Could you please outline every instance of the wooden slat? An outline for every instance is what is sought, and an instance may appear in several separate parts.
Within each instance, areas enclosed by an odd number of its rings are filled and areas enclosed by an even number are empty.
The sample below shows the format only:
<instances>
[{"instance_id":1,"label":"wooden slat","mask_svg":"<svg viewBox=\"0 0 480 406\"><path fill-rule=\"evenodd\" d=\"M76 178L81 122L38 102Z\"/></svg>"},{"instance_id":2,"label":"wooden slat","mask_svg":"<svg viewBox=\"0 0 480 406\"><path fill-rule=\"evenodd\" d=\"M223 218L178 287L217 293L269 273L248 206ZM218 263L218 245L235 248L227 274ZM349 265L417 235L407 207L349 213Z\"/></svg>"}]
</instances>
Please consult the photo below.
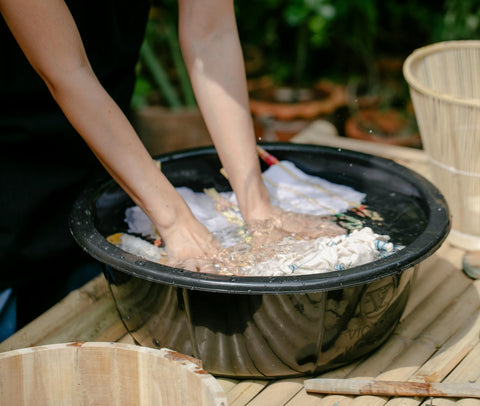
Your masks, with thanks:
<instances>
[{"instance_id":1,"label":"wooden slat","mask_svg":"<svg viewBox=\"0 0 480 406\"><path fill-rule=\"evenodd\" d=\"M286 406L306 406L315 405L322 401L324 395L317 394L313 394L307 393L305 389L303 384L302 384L295 396L290 399L286 404ZM358 363L360 361L357 361L343 367L330 371L324 373L319 377L328 378L339 379L348 376ZM308 377L304 378L307 379Z\"/></svg>"},{"instance_id":2,"label":"wooden slat","mask_svg":"<svg viewBox=\"0 0 480 406\"><path fill-rule=\"evenodd\" d=\"M412 311L424 301L423 307L426 303L425 299L447 282L453 273L458 273L458 269L463 251L456 249L446 242L439 249L436 253L425 260L420 265L416 275L415 275L411 293L406 306L401 318L401 322ZM465 283L468 281L464 279ZM433 273L435 277L432 277Z\"/></svg>"},{"instance_id":3,"label":"wooden slat","mask_svg":"<svg viewBox=\"0 0 480 406\"><path fill-rule=\"evenodd\" d=\"M104 277L100 275L78 290L73 291L57 304L9 338L0 344L0 352L44 344L64 342L83 341L93 340L103 334L104 341L116 341L119 337L114 335L106 337L106 333L114 326L118 326L110 332L120 333L118 325L120 320L115 308L114 302L109 292L107 283Z\"/></svg>"},{"instance_id":4,"label":"wooden slat","mask_svg":"<svg viewBox=\"0 0 480 406\"><path fill-rule=\"evenodd\" d=\"M417 372L414 379L416 381L440 382L444 380L447 375L451 373L454 368L462 361L464 357L468 355L479 342L480 338L480 312L476 311L458 331L449 339L445 343Z\"/></svg>"},{"instance_id":5,"label":"wooden slat","mask_svg":"<svg viewBox=\"0 0 480 406\"><path fill-rule=\"evenodd\" d=\"M461 327L460 323L465 321L466 316L469 317L474 313L476 309L469 311L468 307L472 302L474 289L467 289L458 301L453 302L450 308L426 328L424 333L418 338L390 364L388 368L384 372L377 376L378 379L387 380L406 380L413 379L415 373L419 366L423 365L447 339ZM381 396L362 396L354 399L351 404L357 406L361 405L368 406L382 406L387 403L388 398ZM438 335L433 335L431 331L436 331ZM465 312L463 315L461 309ZM439 326L443 326L442 330Z\"/></svg>"},{"instance_id":6,"label":"wooden slat","mask_svg":"<svg viewBox=\"0 0 480 406\"><path fill-rule=\"evenodd\" d=\"M263 381L255 380L251 380L247 381L242 381L231 390L227 394L227 400L229 406L241 406L245 405L259 393L263 390L263 389L268 383L268 381L262 380Z\"/></svg>"},{"instance_id":7,"label":"wooden slat","mask_svg":"<svg viewBox=\"0 0 480 406\"><path fill-rule=\"evenodd\" d=\"M305 380L304 384L307 391L315 393L358 395L412 396L431 397L445 397L454 398L463 397L480 398L480 386L475 383L453 383L431 382L395 381L390 381L374 379L330 379L317 378Z\"/></svg>"}]
</instances>

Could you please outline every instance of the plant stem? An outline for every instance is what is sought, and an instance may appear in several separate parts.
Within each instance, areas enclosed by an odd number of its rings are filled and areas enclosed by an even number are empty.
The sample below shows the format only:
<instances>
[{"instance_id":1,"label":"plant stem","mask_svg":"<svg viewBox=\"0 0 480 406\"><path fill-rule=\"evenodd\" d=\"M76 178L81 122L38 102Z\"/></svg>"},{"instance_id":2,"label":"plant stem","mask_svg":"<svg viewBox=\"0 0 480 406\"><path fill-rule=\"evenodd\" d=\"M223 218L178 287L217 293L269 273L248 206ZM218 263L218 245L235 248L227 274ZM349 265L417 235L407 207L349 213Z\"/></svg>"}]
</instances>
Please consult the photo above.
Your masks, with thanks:
<instances>
[{"instance_id":1,"label":"plant stem","mask_svg":"<svg viewBox=\"0 0 480 406\"><path fill-rule=\"evenodd\" d=\"M174 88L169 81L168 76L159 60L156 57L154 52L147 39L145 39L140 50L140 55L143 61L151 73L155 82L167 100L169 106L173 109L181 109L182 104Z\"/></svg>"},{"instance_id":2,"label":"plant stem","mask_svg":"<svg viewBox=\"0 0 480 406\"><path fill-rule=\"evenodd\" d=\"M180 47L174 24L171 22L166 22L164 29L166 38L169 46L175 68L179 78L180 84L185 101L186 106L196 106L196 101L187 71L184 62L183 57L180 50Z\"/></svg>"},{"instance_id":3,"label":"plant stem","mask_svg":"<svg viewBox=\"0 0 480 406\"><path fill-rule=\"evenodd\" d=\"M306 22L304 22L298 27L297 50L296 63L295 67L294 80L294 92L293 96L295 102L298 98L298 90L301 86L303 78L305 71L308 52L308 26Z\"/></svg>"}]
</instances>

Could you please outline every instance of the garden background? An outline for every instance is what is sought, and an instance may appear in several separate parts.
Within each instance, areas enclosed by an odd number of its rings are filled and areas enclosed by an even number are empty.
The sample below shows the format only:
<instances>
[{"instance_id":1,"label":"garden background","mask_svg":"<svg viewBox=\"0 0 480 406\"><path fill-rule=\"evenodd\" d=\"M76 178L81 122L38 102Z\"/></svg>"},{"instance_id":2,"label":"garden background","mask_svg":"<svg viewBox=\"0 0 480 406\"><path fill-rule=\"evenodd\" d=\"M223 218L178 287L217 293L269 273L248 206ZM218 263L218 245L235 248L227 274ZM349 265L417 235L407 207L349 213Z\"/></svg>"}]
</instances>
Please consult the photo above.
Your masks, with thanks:
<instances>
[{"instance_id":1,"label":"garden background","mask_svg":"<svg viewBox=\"0 0 480 406\"><path fill-rule=\"evenodd\" d=\"M260 103L273 102L283 108L284 113L263 110L259 112L252 106L257 138L266 141L283 141L298 133L312 119L324 119L332 124L340 136L368 137L372 140L421 148L407 86L402 73L402 66L406 57L415 49L434 42L480 38L480 0L475 0L337 0L256 0L235 2L238 28L243 48L251 99ZM153 6L137 70L137 82L132 103L134 125L149 150L154 154L211 143L198 110L179 48L177 32L177 0L164 0ZM305 117L309 101L316 102L312 117ZM350 134L349 128L355 128L356 133ZM336 99L327 103L330 96Z\"/></svg>"}]
</instances>

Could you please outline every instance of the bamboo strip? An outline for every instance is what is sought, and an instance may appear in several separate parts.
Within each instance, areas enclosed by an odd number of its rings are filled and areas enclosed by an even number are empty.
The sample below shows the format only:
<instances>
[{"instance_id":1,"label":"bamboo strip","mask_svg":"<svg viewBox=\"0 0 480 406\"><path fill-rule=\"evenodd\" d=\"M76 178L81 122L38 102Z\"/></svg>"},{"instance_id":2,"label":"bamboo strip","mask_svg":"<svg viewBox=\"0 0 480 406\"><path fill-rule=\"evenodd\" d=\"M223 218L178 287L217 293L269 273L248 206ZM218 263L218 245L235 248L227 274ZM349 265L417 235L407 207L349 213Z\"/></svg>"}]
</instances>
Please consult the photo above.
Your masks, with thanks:
<instances>
[{"instance_id":1,"label":"bamboo strip","mask_svg":"<svg viewBox=\"0 0 480 406\"><path fill-rule=\"evenodd\" d=\"M429 326L420 339L415 340L411 346L390 365L387 371L379 375L376 379L387 380L401 380L414 379L413 375L418 366L423 364L435 351L440 344L442 337L436 337L436 342L429 339L425 339L423 336L428 336L432 328ZM389 400L385 397L373 396L363 396L354 399L350 404L357 406L382 406ZM435 325L443 324L446 331L445 326L450 326L457 312L453 312L434 323ZM452 326L453 331L456 331L455 326ZM444 332L443 339L448 334ZM455 354L452 355L455 359Z\"/></svg>"},{"instance_id":2,"label":"bamboo strip","mask_svg":"<svg viewBox=\"0 0 480 406\"><path fill-rule=\"evenodd\" d=\"M299 387L296 395L291 398L284 406L311 406L319 404L322 401L323 397L321 394L314 394L308 393L305 389L303 382ZM322 378L342 379L348 376L349 374L355 367L361 361L357 361L345 366L325 373L320 375L319 377ZM271 404L267 406L278 406Z\"/></svg>"},{"instance_id":3,"label":"bamboo strip","mask_svg":"<svg viewBox=\"0 0 480 406\"><path fill-rule=\"evenodd\" d=\"M355 369L354 376L361 377L373 377L383 372L399 354L404 354L415 342L421 334L427 330L429 325L439 318L441 319L442 314L452 301L454 301L458 296L463 294L465 287L461 286L464 289L460 289L453 275L451 281L451 286L446 284L442 285L441 291L434 292L429 296L399 325L391 338L380 348ZM462 276L458 272L454 275ZM414 365L419 365L416 361Z\"/></svg>"},{"instance_id":4,"label":"bamboo strip","mask_svg":"<svg viewBox=\"0 0 480 406\"><path fill-rule=\"evenodd\" d=\"M250 400L263 390L268 383L268 381L252 380L248 381L242 381L231 390L227 394L227 400L229 406L243 406L247 404Z\"/></svg>"},{"instance_id":5,"label":"bamboo strip","mask_svg":"<svg viewBox=\"0 0 480 406\"><path fill-rule=\"evenodd\" d=\"M94 341L101 332L108 330L111 326L116 324L119 319L114 302L108 297L98 301L87 310L73 319L64 322L62 328L54 331L43 339L34 344L39 345L76 341Z\"/></svg>"},{"instance_id":6,"label":"bamboo strip","mask_svg":"<svg viewBox=\"0 0 480 406\"><path fill-rule=\"evenodd\" d=\"M371 379L322 379L318 378L306 380L304 384L307 391L317 393L341 394L354 395L375 395L398 396L413 396L450 397L465 397L480 398L480 384L462 383L451 384L447 383L419 382L395 381L386 381Z\"/></svg>"},{"instance_id":7,"label":"bamboo strip","mask_svg":"<svg viewBox=\"0 0 480 406\"><path fill-rule=\"evenodd\" d=\"M444 381L453 382L475 382L480 380L480 342L475 347L448 376Z\"/></svg>"},{"instance_id":8,"label":"bamboo strip","mask_svg":"<svg viewBox=\"0 0 480 406\"><path fill-rule=\"evenodd\" d=\"M390 399L386 404L386 406L417 406L421 404L424 398L418 397L397 397ZM448 400L454 403L454 400L450 399ZM437 403L435 403L435 406L437 406ZM429 402L430 400L432 398L429 398Z\"/></svg>"},{"instance_id":9,"label":"bamboo strip","mask_svg":"<svg viewBox=\"0 0 480 406\"><path fill-rule=\"evenodd\" d=\"M471 383L475 382L480 383L480 364L478 361L480 358L480 342L446 378L444 382L467 382ZM476 399L461 399L456 401L444 398L445 399L436 399L435 405L438 406L469 405L474 406L480 406L480 400ZM415 406L421 403L419 402L411 406ZM396 406L394 405L390 405L390 401L387 406Z\"/></svg>"},{"instance_id":10,"label":"bamboo strip","mask_svg":"<svg viewBox=\"0 0 480 406\"><path fill-rule=\"evenodd\" d=\"M480 316L478 311L467 324L464 329L460 331L439 350L439 354L451 353L453 359L457 358L454 351L450 351L449 346L457 340L463 340L462 334L465 332L471 340L476 338L477 344L455 368L450 374L447 368L444 368L435 361L436 355L422 367L413 379L419 381L426 375L428 376L427 370L434 368L433 364L437 364L438 370L444 370L444 374L440 373L435 374L439 379L449 373L443 382L450 383L474 383L480 376L480 364L478 361L480 358L480 346L478 334L478 326L469 331L469 325L478 323ZM397 398L391 400L386 403L387 406L417 406L422 403L422 399L418 398ZM456 404L455 400L449 399L435 399L435 406L451 406ZM429 401L422 404L428 405ZM444 358L442 355L440 358Z\"/></svg>"},{"instance_id":11,"label":"bamboo strip","mask_svg":"<svg viewBox=\"0 0 480 406\"><path fill-rule=\"evenodd\" d=\"M453 272L458 272L458 269L454 266L442 266L442 261L444 261L441 255L446 250L451 253L451 248L448 244L444 244L435 254L431 256L421 263L415 276L412 285L412 289L407 304L400 320L401 322L423 302L425 303L425 299L442 286L448 278L450 278ZM432 273L435 272L435 278L432 278Z\"/></svg>"},{"instance_id":12,"label":"bamboo strip","mask_svg":"<svg viewBox=\"0 0 480 406\"><path fill-rule=\"evenodd\" d=\"M88 328L88 331L94 331L98 334L106 330L118 321L118 316L114 307L114 303L108 290L108 285L102 274L89 282L81 288L70 293L60 302L16 333L0 344L0 352L6 351L38 345L41 343L51 343L55 342L55 337L59 335L70 338L66 341L78 341L76 337L68 332L68 329L75 326L77 318L83 318L85 314L89 314L99 303L103 304L105 312L102 316L107 318L107 320L91 318L91 324ZM93 315L99 316L98 312Z\"/></svg>"},{"instance_id":13,"label":"bamboo strip","mask_svg":"<svg viewBox=\"0 0 480 406\"><path fill-rule=\"evenodd\" d=\"M457 401L455 405L458 406L480 406L480 400L476 399L462 399L458 401Z\"/></svg>"},{"instance_id":14,"label":"bamboo strip","mask_svg":"<svg viewBox=\"0 0 480 406\"><path fill-rule=\"evenodd\" d=\"M436 316L441 314L449 307L450 303L458 298L469 287L470 283L457 267L451 274L447 283L442 284L438 289L434 291L418 305L414 312L398 326L395 334L411 340L418 336L419 333L425 329L425 323L429 323L434 320ZM445 266L450 266L444 263Z\"/></svg>"},{"instance_id":15,"label":"bamboo strip","mask_svg":"<svg viewBox=\"0 0 480 406\"><path fill-rule=\"evenodd\" d=\"M414 379L417 381L438 382L443 380L462 360L465 356L469 354L478 343L480 335L480 311L477 311L457 333L448 340L445 343L435 354L435 355L424 364L416 374Z\"/></svg>"},{"instance_id":16,"label":"bamboo strip","mask_svg":"<svg viewBox=\"0 0 480 406\"><path fill-rule=\"evenodd\" d=\"M272 383L248 403L248 406L271 406L284 405L300 390L304 383L304 378L297 378L295 379L287 379L278 381Z\"/></svg>"},{"instance_id":17,"label":"bamboo strip","mask_svg":"<svg viewBox=\"0 0 480 406\"><path fill-rule=\"evenodd\" d=\"M476 399L460 399L454 404L457 406L480 406L480 400Z\"/></svg>"},{"instance_id":18,"label":"bamboo strip","mask_svg":"<svg viewBox=\"0 0 480 406\"><path fill-rule=\"evenodd\" d=\"M425 325L423 331L412 343L409 347L403 350L377 378L384 380L406 380L412 377L418 368L426 361L451 337L458 332L467 320L476 312L476 308L471 308L472 299L478 298L478 292L470 286L457 300L450 304L449 308L445 311L431 323ZM360 374L358 372L369 372L364 369L360 368L354 371L355 376L372 376L374 375ZM370 363L371 357L366 361ZM436 334L431 333L436 330Z\"/></svg>"},{"instance_id":19,"label":"bamboo strip","mask_svg":"<svg viewBox=\"0 0 480 406\"><path fill-rule=\"evenodd\" d=\"M227 393L233 389L239 382L238 380L228 378L218 377L217 376L217 381L222 387L225 393Z\"/></svg>"}]
</instances>

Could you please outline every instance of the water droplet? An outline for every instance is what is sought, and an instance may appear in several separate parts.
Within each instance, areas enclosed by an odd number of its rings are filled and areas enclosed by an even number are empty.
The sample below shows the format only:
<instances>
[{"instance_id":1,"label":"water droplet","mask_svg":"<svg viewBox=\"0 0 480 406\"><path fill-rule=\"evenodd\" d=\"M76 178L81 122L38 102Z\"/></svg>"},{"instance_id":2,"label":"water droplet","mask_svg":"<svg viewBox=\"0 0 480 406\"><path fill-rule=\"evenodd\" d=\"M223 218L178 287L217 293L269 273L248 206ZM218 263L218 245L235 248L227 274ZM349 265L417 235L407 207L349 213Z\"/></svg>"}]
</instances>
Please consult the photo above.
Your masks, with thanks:
<instances>
[{"instance_id":1,"label":"water droplet","mask_svg":"<svg viewBox=\"0 0 480 406\"><path fill-rule=\"evenodd\" d=\"M141 260L137 260L136 262L135 260L135 264L140 266L144 266L145 265L145 261Z\"/></svg>"}]
</instances>

